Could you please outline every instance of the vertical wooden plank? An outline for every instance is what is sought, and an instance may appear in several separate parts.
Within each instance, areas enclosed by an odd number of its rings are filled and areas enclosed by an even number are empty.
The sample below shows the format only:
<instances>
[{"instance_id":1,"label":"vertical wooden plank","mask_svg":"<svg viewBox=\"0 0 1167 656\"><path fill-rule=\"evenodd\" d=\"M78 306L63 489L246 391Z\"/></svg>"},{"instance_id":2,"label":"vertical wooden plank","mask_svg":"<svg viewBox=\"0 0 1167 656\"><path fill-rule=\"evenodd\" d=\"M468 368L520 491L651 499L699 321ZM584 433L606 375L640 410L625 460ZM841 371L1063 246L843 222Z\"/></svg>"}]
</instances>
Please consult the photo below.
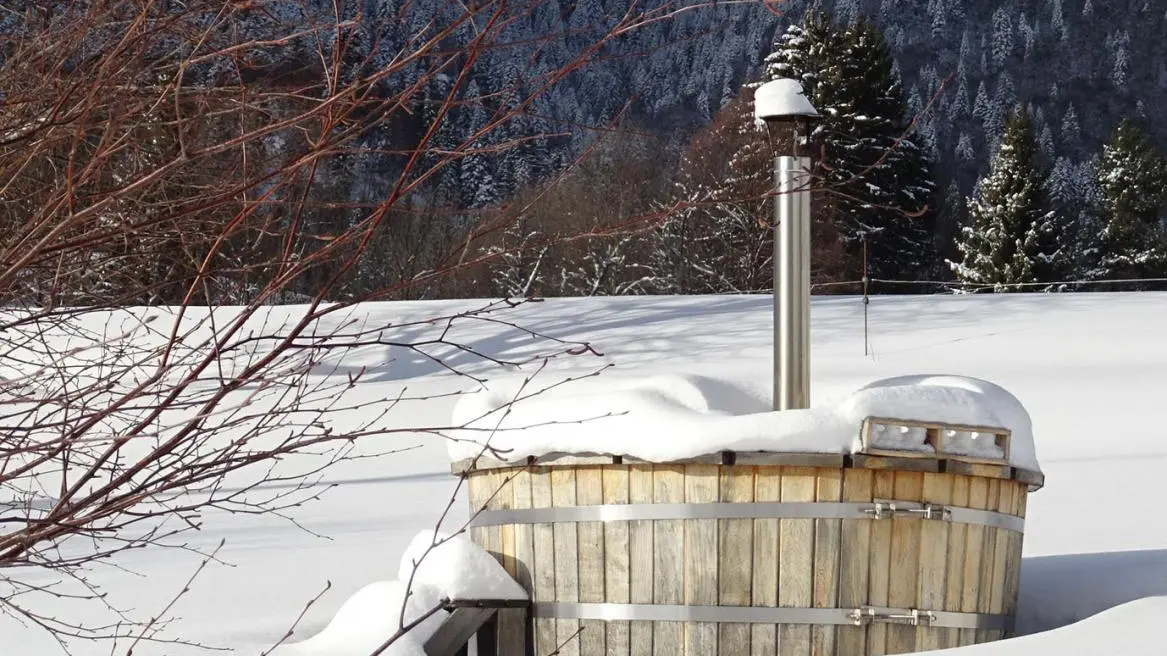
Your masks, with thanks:
<instances>
[{"instance_id":1,"label":"vertical wooden plank","mask_svg":"<svg viewBox=\"0 0 1167 656\"><path fill-rule=\"evenodd\" d=\"M817 519L814 527L813 606L817 608L838 608L839 590L842 520L834 519ZM840 501L842 497L843 469L817 469L815 501L826 503ZM811 653L817 655L836 654L837 627L830 625L818 625L811 628Z\"/></svg>"},{"instance_id":2,"label":"vertical wooden plank","mask_svg":"<svg viewBox=\"0 0 1167 656\"><path fill-rule=\"evenodd\" d=\"M606 522L604 526L604 566L605 596L609 603L630 603L630 546L628 522ZM629 469L622 465L614 465L602 469L603 502L607 505L627 504L629 500ZM630 644L629 623L621 620L607 623L606 632L606 656L632 656Z\"/></svg>"},{"instance_id":3,"label":"vertical wooden plank","mask_svg":"<svg viewBox=\"0 0 1167 656\"><path fill-rule=\"evenodd\" d=\"M888 606L891 575L892 537L892 522L888 520L872 520L870 543L869 604L875 606ZM874 656L881 656L888 653L887 636L887 624L874 624L867 629L867 654ZM895 498L894 482L896 473L889 471L876 471L874 477L873 498L885 500Z\"/></svg>"},{"instance_id":4,"label":"vertical wooden plank","mask_svg":"<svg viewBox=\"0 0 1167 656\"><path fill-rule=\"evenodd\" d=\"M752 595L753 563L753 521L746 519L720 520L719 531L718 603L723 606L750 606ZM755 467L735 466L720 468L720 497L722 501L732 503L749 503L754 501ZM721 623L719 627L719 654L745 655L750 653L751 628L749 624Z\"/></svg>"},{"instance_id":5,"label":"vertical wooden plank","mask_svg":"<svg viewBox=\"0 0 1167 656\"><path fill-rule=\"evenodd\" d=\"M605 550L603 525L599 522L577 523L579 602L605 603ZM603 481L601 468L594 466L578 467L576 474L576 502L580 505L603 505ZM598 655L604 653L606 648L605 623L601 620L580 620L579 646L581 653Z\"/></svg>"},{"instance_id":6,"label":"vertical wooden plank","mask_svg":"<svg viewBox=\"0 0 1167 656\"><path fill-rule=\"evenodd\" d=\"M578 535L577 524L572 522L555 523L553 530L555 554L555 594L558 602L579 602L578 558ZM577 506L576 467L557 466L551 469L552 498L555 507ZM556 623L556 638L561 656L577 656L579 652L579 620L559 619Z\"/></svg>"},{"instance_id":7,"label":"vertical wooden plank","mask_svg":"<svg viewBox=\"0 0 1167 656\"><path fill-rule=\"evenodd\" d=\"M514 543L514 555L515 567L514 576L517 582L525 589L529 591L533 590L533 576L534 542L532 524L517 524L512 527ZM532 507L531 473L528 467L516 471L511 485L513 496L513 507L517 509L526 509Z\"/></svg>"},{"instance_id":8,"label":"vertical wooden plank","mask_svg":"<svg viewBox=\"0 0 1167 656\"><path fill-rule=\"evenodd\" d=\"M653 604L684 604L684 522L680 520L654 521L654 585ZM684 467L657 465L653 472L653 501L658 504L669 503L682 503L684 499ZM653 655L658 656L677 656L683 650L683 624L679 622L655 622L653 629Z\"/></svg>"},{"instance_id":9,"label":"vertical wooden plank","mask_svg":"<svg viewBox=\"0 0 1167 656\"><path fill-rule=\"evenodd\" d=\"M1007 570L1007 577L1005 593L1005 614L1015 618L1017 610L1017 598L1019 590L1019 578L1022 555L1023 533L1009 532L1010 541L1009 546L1009 566ZM1015 516L1022 517L1027 491L1023 484L1014 483L1013 503L1009 513ZM1012 637L1012 631L1005 637Z\"/></svg>"},{"instance_id":10,"label":"vertical wooden plank","mask_svg":"<svg viewBox=\"0 0 1167 656\"><path fill-rule=\"evenodd\" d=\"M1025 532L1016 535L1014 549L1014 559L1017 565L1011 586L1013 603L1012 610L1015 616L1017 609L1020 581L1021 565L1023 561ZM1025 519L1029 493L1028 488L1024 483L1018 483L1018 492L1016 510L1018 517Z\"/></svg>"},{"instance_id":11,"label":"vertical wooden plank","mask_svg":"<svg viewBox=\"0 0 1167 656\"><path fill-rule=\"evenodd\" d=\"M945 593L943 610L961 612L961 601L964 591L964 574L968 524L954 522L949 525L947 553ZM962 475L953 475L951 503L957 507L968 507L970 477ZM960 645L960 629L946 629L942 641L941 648L952 648Z\"/></svg>"},{"instance_id":12,"label":"vertical wooden plank","mask_svg":"<svg viewBox=\"0 0 1167 656\"><path fill-rule=\"evenodd\" d=\"M629 552L630 601L635 604L654 604L655 558L653 521L637 520L629 523ZM629 468L629 499L632 504L653 503L654 496L653 477L653 465L637 465ZM635 656L646 656L653 652L653 623L638 621L630 623L629 631L630 651Z\"/></svg>"},{"instance_id":13,"label":"vertical wooden plank","mask_svg":"<svg viewBox=\"0 0 1167 656\"><path fill-rule=\"evenodd\" d=\"M718 602L718 566L720 561L718 551L718 520L714 519L688 520L684 524L684 604L715 606ZM689 465L684 468L685 503L716 503L719 498L719 474L717 466L705 465ZM701 656L718 653L718 632L716 623L700 622L686 622L684 626L684 653L690 656Z\"/></svg>"},{"instance_id":14,"label":"vertical wooden plank","mask_svg":"<svg viewBox=\"0 0 1167 656\"><path fill-rule=\"evenodd\" d=\"M481 470L469 473L466 482L471 515L486 509L492 492L494 488L492 470ZM481 547L485 548L488 542L488 527L473 527L469 531L472 542Z\"/></svg>"},{"instance_id":15,"label":"vertical wooden plank","mask_svg":"<svg viewBox=\"0 0 1167 656\"><path fill-rule=\"evenodd\" d=\"M984 554L984 542L986 527L978 525L966 525L966 536L965 560L963 576L963 588L961 596L961 612L972 613L978 612L978 603L981 566ZM969 477L969 497L968 508L985 509L987 505L988 493L988 480L980 477ZM962 629L960 633L960 646L976 644L976 629Z\"/></svg>"},{"instance_id":16,"label":"vertical wooden plank","mask_svg":"<svg viewBox=\"0 0 1167 656\"><path fill-rule=\"evenodd\" d=\"M527 591L532 589L529 569L533 556L530 525L505 525L501 527L501 551L505 568ZM519 609L503 609L498 615L497 646L499 653L519 653L524 649L526 641L526 611ZM500 500L505 500L506 504L499 507L522 508L530 507L531 493L529 472L524 468L504 470L508 483L499 493Z\"/></svg>"},{"instance_id":17,"label":"vertical wooden plank","mask_svg":"<svg viewBox=\"0 0 1167 656\"><path fill-rule=\"evenodd\" d=\"M1012 532L1004 529L996 529L995 534L995 546L989 608L989 612L995 614L1001 614L1005 612L1005 591L1011 553L1011 538ZM997 506L998 512L1009 513L1012 509L1014 484L1010 481L999 481L999 500ZM1003 637L1003 631L991 631L989 639L999 639Z\"/></svg>"},{"instance_id":18,"label":"vertical wooden plank","mask_svg":"<svg viewBox=\"0 0 1167 656\"><path fill-rule=\"evenodd\" d=\"M485 473L483 477L484 486L482 492L485 497L481 506L491 510L506 509L513 505L513 493L509 487L510 480L507 469L492 469ZM502 552L502 526L496 526L481 527L480 537L483 541L479 544L496 559L505 568L506 564Z\"/></svg>"},{"instance_id":19,"label":"vertical wooden plank","mask_svg":"<svg viewBox=\"0 0 1167 656\"><path fill-rule=\"evenodd\" d=\"M992 604L997 537L997 529L990 527L986 527L983 538L982 554L978 592L977 612L984 613L990 613ZM991 479L987 481L988 486L987 490L986 509L997 509L1000 495L1000 479ZM998 632L986 630L977 630L976 639L978 643L987 642L995 639Z\"/></svg>"},{"instance_id":20,"label":"vertical wooden plank","mask_svg":"<svg viewBox=\"0 0 1167 656\"><path fill-rule=\"evenodd\" d=\"M516 543L515 526L509 524L499 526L499 538L498 547L504 568L513 577L517 575L517 564L515 560L515 551ZM515 508L515 485L522 470L517 468L501 470L500 489L496 498L496 503L493 507L501 509Z\"/></svg>"},{"instance_id":21,"label":"vertical wooden plank","mask_svg":"<svg viewBox=\"0 0 1167 656\"><path fill-rule=\"evenodd\" d=\"M892 519L892 548L888 594L889 605L894 608L919 608L917 598L920 561L920 545L923 519L911 517L897 517ZM921 501L923 494L924 474L917 472L895 472L894 499L901 501ZM916 628L904 625L890 625L887 630L887 649L889 654L898 654L916 651Z\"/></svg>"},{"instance_id":22,"label":"vertical wooden plank","mask_svg":"<svg viewBox=\"0 0 1167 656\"><path fill-rule=\"evenodd\" d=\"M554 540L554 526L550 524L534 524L532 528L534 559L533 577L534 583L534 592L532 600L538 602L553 602L557 600L555 580L556 564L556 550ZM530 472L532 508L548 508L553 506L551 473L548 467L537 467ZM534 617L535 653L552 653L558 646L555 619Z\"/></svg>"},{"instance_id":23,"label":"vertical wooden plank","mask_svg":"<svg viewBox=\"0 0 1167 656\"><path fill-rule=\"evenodd\" d=\"M778 600L779 607L809 608L813 602L814 519L780 519L779 524L780 542ZM811 502L815 500L816 486L816 468L789 467L783 469L781 485L782 502ZM810 656L811 644L811 627L807 625L796 625L784 624L779 627L779 656Z\"/></svg>"},{"instance_id":24,"label":"vertical wooden plank","mask_svg":"<svg viewBox=\"0 0 1167 656\"><path fill-rule=\"evenodd\" d=\"M758 519L753 521L753 553L751 594L753 606L768 607L778 607L779 519ZM758 467L755 473L755 502L779 502L780 498L782 470L779 466ZM777 625L754 624L751 628L751 656L777 656Z\"/></svg>"},{"instance_id":25,"label":"vertical wooden plank","mask_svg":"<svg viewBox=\"0 0 1167 656\"><path fill-rule=\"evenodd\" d=\"M946 571L948 561L948 532L953 523L937 520L923 520L921 527L918 591L918 608L926 610L942 610L945 599ZM936 473L925 473L923 480L923 498L925 502L948 506L952 499L952 475ZM919 626L916 631L916 646L918 650L932 650L944 647L942 637L947 635L948 629Z\"/></svg>"},{"instance_id":26,"label":"vertical wooden plank","mask_svg":"<svg viewBox=\"0 0 1167 656\"><path fill-rule=\"evenodd\" d=\"M857 608L868 604L869 576L870 567L872 519L853 519L842 522L841 532L839 576L839 608ZM871 470L851 468L844 471L842 500L846 502L864 503L873 501L874 474ZM855 626L839 626L837 632L838 654L861 656L867 652L867 628Z\"/></svg>"}]
</instances>

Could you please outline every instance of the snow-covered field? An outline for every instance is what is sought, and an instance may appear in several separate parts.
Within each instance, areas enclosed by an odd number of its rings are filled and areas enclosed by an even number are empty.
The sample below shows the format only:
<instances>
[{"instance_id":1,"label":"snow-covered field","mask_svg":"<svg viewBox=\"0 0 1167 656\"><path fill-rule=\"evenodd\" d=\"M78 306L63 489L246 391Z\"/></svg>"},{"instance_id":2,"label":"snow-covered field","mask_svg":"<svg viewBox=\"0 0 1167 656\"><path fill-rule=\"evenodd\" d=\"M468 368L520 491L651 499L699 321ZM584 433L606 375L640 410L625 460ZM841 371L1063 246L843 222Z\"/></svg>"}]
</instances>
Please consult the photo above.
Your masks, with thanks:
<instances>
[{"instance_id":1,"label":"snow-covered field","mask_svg":"<svg viewBox=\"0 0 1167 656\"><path fill-rule=\"evenodd\" d=\"M872 380L910 374L945 373L983 378L1003 386L1023 402L1032 418L1038 456L1048 485L1029 499L1019 619L1021 638L959 652L972 655L1167 654L1159 618L1167 609L1167 512L1157 508L1167 451L1160 415L1167 399L1167 294L1007 295L875 298L869 308L871 356L864 356L863 305L859 298L816 298L812 305L812 405L835 404ZM454 486L445 444L438 439L397 434L393 439L419 448L390 457L345 463L327 477L338 485L294 516L317 537L275 517L211 515L190 542L207 550L225 540L219 563L210 565L176 606L172 635L256 655L281 637L309 600L331 585L298 626L296 641L320 632L347 599L366 584L396 578L400 556L417 532L433 528ZM584 375L610 364L603 377L685 374L721 380L766 396L771 380L771 307L769 297L553 299L508 311L504 318L548 336L588 342L601 354L556 358L537 380L551 383L567 375ZM113 603L149 614L162 608L198 566L198 557L184 550L144 551L124 561L137 574L101 569L92 578L107 590ZM406 385L412 394L473 389L473 381L450 374L416 354L373 345L349 355L332 376L363 365L370 372L349 394L391 397ZM490 355L517 359L538 354L548 344L495 323L467 322L456 325L454 337ZM476 308L482 302L370 304L359 308L370 322L384 324L449 314L452 308ZM55 656L59 647L42 634L0 616L0 655ZM454 397L403 405L391 418L405 425L447 425L454 410ZM462 354L454 362L467 372L492 380L517 373ZM135 654L185 654L194 652L172 646L144 645ZM452 527L466 517L466 503L459 501ZM85 613L83 608L61 605L62 612ZM78 653L109 653L105 646Z\"/></svg>"}]
</instances>

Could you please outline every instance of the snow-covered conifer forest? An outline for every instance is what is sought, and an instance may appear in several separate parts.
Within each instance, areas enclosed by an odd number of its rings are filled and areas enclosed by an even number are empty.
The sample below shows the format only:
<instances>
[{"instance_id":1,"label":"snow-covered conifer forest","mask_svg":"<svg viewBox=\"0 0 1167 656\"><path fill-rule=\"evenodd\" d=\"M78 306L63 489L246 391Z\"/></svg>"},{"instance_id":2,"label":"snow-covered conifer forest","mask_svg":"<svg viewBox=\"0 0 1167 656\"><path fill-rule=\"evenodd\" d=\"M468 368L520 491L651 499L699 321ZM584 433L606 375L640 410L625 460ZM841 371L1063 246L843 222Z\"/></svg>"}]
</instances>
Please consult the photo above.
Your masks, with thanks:
<instances>
[{"instance_id":1,"label":"snow-covered conifer forest","mask_svg":"<svg viewBox=\"0 0 1167 656\"><path fill-rule=\"evenodd\" d=\"M1148 0L1096 3L1080 0L839 0L729 3L530 0L509 6L502 18L484 10L462 21L460 5L439 0L271 1L238 4L210 34L222 43L252 40L263 45L185 62L181 74L185 97L207 110L202 132L237 129L241 117L211 106L241 84L269 95L246 120L254 122L292 111L296 94L359 81L360 102L315 137L290 120L247 143L248 176L297 160L325 133L340 138L293 181L272 176L250 187L260 213L296 204L297 243L252 240L314 262L284 293L312 295L328 282L332 297L353 298L392 286L396 299L507 295L597 295L758 291L770 285L769 162L776 146L749 122L753 86L772 76L798 76L828 119L816 127L815 148L822 188L815 198L815 281L822 291L854 292L866 272L876 292L920 292L938 289L919 280L1046 290L1053 281L1141 279L1165 276L1162 225L1167 135L1153 113L1167 98L1166 11ZM158 245L132 257L112 254L69 281L47 273L25 289L30 298L52 292L80 299L121 294L137 302L175 301L180 284L130 292L159 271L196 270L199 247L172 258L175 233L137 235ZM968 231L985 232L987 206L1009 202L992 191L1000 177L1029 181L1027 216L1041 216L1047 244L1022 250L1013 272L976 272L980 264L1016 259L1011 247L971 263ZM18 37L49 29L60 46L74 49L57 63L80 70L115 45L116 30L54 31L76 5L49 5L0 17L0 31ZM215 299L240 301L255 296L254 268L236 247L218 250L222 272L210 292ZM358 265L335 271L341 249L321 249L391 197ZM119 150L124 166L139 169L185 145L155 105L152 149ZM14 47L4 52L6 79L34 77L61 48L33 55ZM5 110L5 147L17 153L36 112L15 101ZM167 52L164 39L151 46L144 74L171 81L187 44ZM6 208L3 220L14 226L42 199L31 191ZM8 181L11 190L36 188L44 170L25 166ZM1023 221L997 229L1001 243L1023 240L1035 227ZM1056 286L1060 289L1148 288L1159 282ZM1003 144L1025 151L1025 171L1010 170ZM1026 114L1025 134L1009 136L1010 116ZM239 176L243 163L230 154L219 165ZM453 261L466 270L456 276L433 276ZM22 84L4 85L16 101ZM404 57L423 42L431 50Z\"/></svg>"}]
</instances>

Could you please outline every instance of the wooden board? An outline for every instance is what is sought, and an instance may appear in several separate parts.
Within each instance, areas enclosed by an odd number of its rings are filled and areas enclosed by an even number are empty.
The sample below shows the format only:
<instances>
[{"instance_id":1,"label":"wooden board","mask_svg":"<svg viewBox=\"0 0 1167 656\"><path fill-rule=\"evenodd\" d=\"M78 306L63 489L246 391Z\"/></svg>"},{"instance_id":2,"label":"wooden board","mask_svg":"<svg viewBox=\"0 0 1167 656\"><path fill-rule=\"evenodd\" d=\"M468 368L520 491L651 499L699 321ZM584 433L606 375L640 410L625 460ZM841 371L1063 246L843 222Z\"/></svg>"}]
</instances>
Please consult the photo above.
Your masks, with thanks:
<instances>
[{"instance_id":1,"label":"wooden board","mask_svg":"<svg viewBox=\"0 0 1167 656\"><path fill-rule=\"evenodd\" d=\"M531 527L534 547L533 572L534 590L532 600L536 602L555 602L557 597L555 580L556 564L556 551L554 537L554 526L550 524L536 524ZM550 469L541 467L531 470L531 496L533 508L546 508L553 507L551 473ZM535 642L535 653L550 653L558 649L556 619L535 617L533 621Z\"/></svg>"},{"instance_id":2,"label":"wooden board","mask_svg":"<svg viewBox=\"0 0 1167 656\"><path fill-rule=\"evenodd\" d=\"M892 551L892 521L873 521L871 527L869 581L869 604L875 606L888 606L889 601ZM874 624L867 629L868 655L879 656L887 653L887 624ZM877 471L874 477L873 498L887 499L894 498L895 471Z\"/></svg>"},{"instance_id":3,"label":"wooden board","mask_svg":"<svg viewBox=\"0 0 1167 656\"><path fill-rule=\"evenodd\" d=\"M1023 533L1010 532L1010 553L1005 591L1005 614L1015 617L1017 610L1017 601L1019 590L1020 567L1022 560L1022 552L1024 537ZM1024 517L1024 509L1028 492L1025 484L1017 483L1014 486L1013 503L1009 513L1019 517ZM1013 633L1009 631L1005 637L1012 637Z\"/></svg>"},{"instance_id":4,"label":"wooden board","mask_svg":"<svg viewBox=\"0 0 1167 656\"><path fill-rule=\"evenodd\" d=\"M866 454L927 459L944 459L974 463L1003 464L1009 461L1011 449L1011 430L1001 427L973 426L876 417L869 417L864 420L861 431L862 451ZM900 450L885 450L875 446L873 439L873 427L878 424L919 428L926 430L925 443L932 446L931 451L908 452ZM947 434L949 430L961 432L972 432L993 435L997 445L1002 451L1002 456L990 458L955 454L949 452Z\"/></svg>"},{"instance_id":5,"label":"wooden board","mask_svg":"<svg viewBox=\"0 0 1167 656\"><path fill-rule=\"evenodd\" d=\"M812 591L812 605L816 608L837 608L839 601L840 555L842 520L832 519L816 519L814 525L814 551ZM818 469L816 479L815 500L823 503L838 502L842 499L843 469ZM834 654L836 650L837 627L820 625L811 628L811 654Z\"/></svg>"},{"instance_id":6,"label":"wooden board","mask_svg":"<svg viewBox=\"0 0 1167 656\"><path fill-rule=\"evenodd\" d=\"M948 550L948 539L953 523L933 520L921 520L919 556L919 572L917 596L918 608L931 610L942 609L945 601L945 588L947 580ZM923 478L923 501L948 506L952 499L953 477L947 474L936 474L926 473ZM921 626L916 628L916 645L918 650L931 650L940 648L949 629Z\"/></svg>"},{"instance_id":7,"label":"wooden board","mask_svg":"<svg viewBox=\"0 0 1167 656\"><path fill-rule=\"evenodd\" d=\"M920 608L917 598L920 569L920 547L923 519L911 517L907 518L896 517L891 520L892 527L890 577L888 592L889 605L894 608ZM912 472L895 472L894 499L905 501L922 501L925 474ZM904 625L890 625L887 630L887 650L891 655L916 651L916 628Z\"/></svg>"},{"instance_id":8,"label":"wooden board","mask_svg":"<svg viewBox=\"0 0 1167 656\"><path fill-rule=\"evenodd\" d=\"M530 558L530 526L503 525L498 527L500 557L506 571L526 589L531 590L527 567L519 559L519 543L520 533L527 542L523 548L525 557ZM531 494L529 473L524 469L500 470L499 490L492 508L508 508L529 507ZM498 612L496 640L500 653L510 652L517 648L521 649L526 640L526 611L522 609L503 609Z\"/></svg>"},{"instance_id":9,"label":"wooden board","mask_svg":"<svg viewBox=\"0 0 1167 656\"><path fill-rule=\"evenodd\" d=\"M680 520L653 521L654 547L654 585L653 604L684 604L684 522ZM685 490L683 468L679 466L655 466L653 473L654 503L683 503ZM652 653L656 656L675 656L683 651L683 622L655 622L653 628L653 644Z\"/></svg>"},{"instance_id":10,"label":"wooden board","mask_svg":"<svg viewBox=\"0 0 1167 656\"><path fill-rule=\"evenodd\" d=\"M992 613L993 587L995 576L995 568L998 528L987 527L984 531L980 572L980 582L978 588L977 611L981 613ZM985 508L990 509L997 509L1000 495L1000 480L988 480L987 485L987 496ZM999 632L979 629L976 633L976 639L978 643L994 640Z\"/></svg>"},{"instance_id":11,"label":"wooden board","mask_svg":"<svg viewBox=\"0 0 1167 656\"><path fill-rule=\"evenodd\" d=\"M579 602L600 603L605 602L606 545L604 539L604 525L599 522L584 522L576 524L577 538ZM600 505L604 503L602 469L595 466L582 466L576 469L576 503L580 505ZM605 622L598 620L582 620L579 624L579 649L582 654L604 654L606 647L605 633L606 629Z\"/></svg>"},{"instance_id":12,"label":"wooden board","mask_svg":"<svg viewBox=\"0 0 1167 656\"><path fill-rule=\"evenodd\" d=\"M947 550L945 597L944 596L943 610L958 612L962 611L961 602L964 593L965 565L968 525L954 522L949 528ZM969 507L969 494L970 478L966 476L953 476L951 498L953 505L959 507ZM946 629L942 638L942 648L952 648L960 645L960 629Z\"/></svg>"},{"instance_id":13,"label":"wooden board","mask_svg":"<svg viewBox=\"0 0 1167 656\"><path fill-rule=\"evenodd\" d=\"M984 553L986 527L978 525L966 525L965 562L963 576L963 585L961 599L961 611L968 613L978 612L978 597ZM986 509L988 496L988 481L980 478L970 478L968 508ZM963 628L960 633L960 646L975 644L977 640L976 630Z\"/></svg>"},{"instance_id":14,"label":"wooden board","mask_svg":"<svg viewBox=\"0 0 1167 656\"><path fill-rule=\"evenodd\" d=\"M753 570L753 521L746 519L720 520L718 554L720 561L718 583L719 588L718 603L724 606L751 606ZM732 503L753 503L756 468L739 466L721 467L719 474L720 496L722 501ZM746 655L750 653L751 628L749 624L721 623L719 627L718 641L720 653Z\"/></svg>"},{"instance_id":15,"label":"wooden board","mask_svg":"<svg viewBox=\"0 0 1167 656\"><path fill-rule=\"evenodd\" d=\"M631 603L630 552L630 522L608 522L603 526L605 596L610 603ZM609 505L629 503L629 469L622 466L609 466L602 469L603 502ZM606 624L606 651L607 656L632 656L630 642L630 627L628 622L614 621Z\"/></svg>"},{"instance_id":16,"label":"wooden board","mask_svg":"<svg viewBox=\"0 0 1167 656\"><path fill-rule=\"evenodd\" d=\"M653 521L638 520L629 522L630 566L630 599L633 604L654 604L655 557ZM654 498L653 469L652 465L636 465L629 468L629 501L634 504L652 503ZM634 656L646 656L653 651L653 626L651 622L631 622L629 629L630 652Z\"/></svg>"},{"instance_id":17,"label":"wooden board","mask_svg":"<svg viewBox=\"0 0 1167 656\"><path fill-rule=\"evenodd\" d=\"M576 523L565 522L553 524L553 540L555 551L555 590L556 600L562 602L578 602L580 589L578 571L579 552L578 547L578 527ZM555 507L568 507L577 505L577 493L576 484L577 470L573 467L556 467L551 470L552 497ZM557 619L556 624L556 635L557 645L560 656L578 656L580 647L579 640L579 621L570 619Z\"/></svg>"},{"instance_id":18,"label":"wooden board","mask_svg":"<svg viewBox=\"0 0 1167 656\"><path fill-rule=\"evenodd\" d=\"M468 475L466 482L468 499L471 516L486 509L494 488L493 483L494 476L493 472L476 472ZM485 548L489 541L488 532L488 527L472 527L469 532L472 541L479 546Z\"/></svg>"},{"instance_id":19,"label":"wooden board","mask_svg":"<svg viewBox=\"0 0 1167 656\"><path fill-rule=\"evenodd\" d=\"M718 545L718 519L703 519L684 521L684 603L690 605L717 605L719 596L718 581L719 568ZM684 469L684 499L686 503L713 503L719 500L719 484L718 467L710 465L687 465ZM716 623L700 622L685 622L684 627L684 646L686 655L718 654L718 627Z\"/></svg>"},{"instance_id":20,"label":"wooden board","mask_svg":"<svg viewBox=\"0 0 1167 656\"><path fill-rule=\"evenodd\" d=\"M780 542L778 584L778 607L810 607L813 603L814 527L815 519L779 519ZM781 497L784 502L814 502L816 491L816 469L790 467L783 470L781 485ZM784 624L779 627L779 656L811 656L811 627L807 625L796 625Z\"/></svg>"},{"instance_id":21,"label":"wooden board","mask_svg":"<svg viewBox=\"0 0 1167 656\"><path fill-rule=\"evenodd\" d=\"M842 523L841 531L839 565L839 606L845 608L857 608L869 604L869 576L871 556L871 534L874 521L848 521ZM848 469L843 472L842 500L846 502L870 502L873 498L874 472L860 469ZM837 630L837 647L840 654L854 654L858 656L867 653L867 628L858 626L840 626Z\"/></svg>"},{"instance_id":22,"label":"wooden board","mask_svg":"<svg viewBox=\"0 0 1167 656\"><path fill-rule=\"evenodd\" d=\"M1011 548L1011 536L1015 533L1002 529L996 529L995 534L993 569L991 585L989 611L994 614L1003 614L1005 610L1005 596L1010 559L1012 555ZM1009 481L999 481L999 500L997 506L997 511L1009 513L1012 509L1014 484ZM1003 631L994 631L989 634L989 639L998 640L1003 637Z\"/></svg>"},{"instance_id":23,"label":"wooden board","mask_svg":"<svg viewBox=\"0 0 1167 656\"><path fill-rule=\"evenodd\" d=\"M768 607L778 607L779 519L756 519L754 523L751 597L753 606ZM756 502L778 502L781 498L781 468L768 466L756 469L754 493ZM777 656L777 625L754 624L751 628L751 656Z\"/></svg>"}]
</instances>

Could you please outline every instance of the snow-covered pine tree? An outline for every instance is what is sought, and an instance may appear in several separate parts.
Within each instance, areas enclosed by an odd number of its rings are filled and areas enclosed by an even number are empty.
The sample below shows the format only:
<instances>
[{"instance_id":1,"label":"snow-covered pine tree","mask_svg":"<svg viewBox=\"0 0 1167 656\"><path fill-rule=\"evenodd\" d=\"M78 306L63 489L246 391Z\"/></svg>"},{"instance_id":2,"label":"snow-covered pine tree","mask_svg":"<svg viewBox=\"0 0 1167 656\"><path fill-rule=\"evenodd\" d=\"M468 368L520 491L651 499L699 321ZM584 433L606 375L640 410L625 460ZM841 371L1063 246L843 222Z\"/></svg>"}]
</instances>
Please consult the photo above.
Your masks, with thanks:
<instances>
[{"instance_id":1,"label":"snow-covered pine tree","mask_svg":"<svg viewBox=\"0 0 1167 656\"><path fill-rule=\"evenodd\" d=\"M1100 198L1102 227L1098 240L1098 261L1091 273L1096 279L1113 280L1167 276L1167 244L1161 222L1164 206L1167 202L1167 159L1153 148L1141 129L1130 120L1124 119L1114 131L1109 142L1103 148L1095 169L1095 179ZM1128 284L1115 287L1126 289L1141 289L1146 285Z\"/></svg>"},{"instance_id":2,"label":"snow-covered pine tree","mask_svg":"<svg viewBox=\"0 0 1167 656\"><path fill-rule=\"evenodd\" d=\"M988 286L997 291L1033 291L1041 286L1017 286L1031 283L1054 282L1062 268L1061 230L1059 222L1046 195L1046 184L1035 158L1036 151L1031 122L1023 107L1018 107L1009 116L989 173L978 182L976 195L967 202L971 222L960 230L956 245L963 257L961 262L949 262L952 270L962 282Z\"/></svg>"},{"instance_id":3,"label":"snow-covered pine tree","mask_svg":"<svg viewBox=\"0 0 1167 656\"><path fill-rule=\"evenodd\" d=\"M471 80L466 88L465 99L469 106L465 113L465 126L463 131L466 141L464 145L466 154L460 162L461 186L464 207L476 209L484 208L498 201L500 197L492 167L493 154L490 153L490 144L484 139L472 137L486 126L492 120L491 112L486 105L486 96L482 93L476 80Z\"/></svg>"},{"instance_id":4,"label":"snow-covered pine tree","mask_svg":"<svg viewBox=\"0 0 1167 656\"><path fill-rule=\"evenodd\" d=\"M1015 46L1014 31L1012 17L1007 6L1001 6L992 15L993 32L992 37L992 61L995 67L1001 67L1012 54Z\"/></svg>"},{"instance_id":5,"label":"snow-covered pine tree","mask_svg":"<svg viewBox=\"0 0 1167 656\"><path fill-rule=\"evenodd\" d=\"M818 89L820 79L827 75L828 83L837 85L838 55L842 48L842 35L827 12L813 9L806 13L801 24L793 24L777 39L774 50L765 60L767 79L790 78L798 80L809 98L815 102L820 114L824 113L822 104L831 100L836 86Z\"/></svg>"},{"instance_id":6,"label":"snow-covered pine tree","mask_svg":"<svg viewBox=\"0 0 1167 656\"><path fill-rule=\"evenodd\" d=\"M863 273L862 244L867 241L869 257L867 271L872 277L890 279L918 279L932 273L936 258L933 240L935 185L927 144L916 143L920 137L903 138L909 119L901 83L894 72L893 59L881 32L862 16L840 31L826 13L810 12L801 31L788 32L768 61L768 78L787 77L810 81L807 93L824 119L815 128L813 141L821 145L826 161L818 163L828 198L822 205L834 213L835 221L851 261L850 274L857 277Z\"/></svg>"}]
</instances>

